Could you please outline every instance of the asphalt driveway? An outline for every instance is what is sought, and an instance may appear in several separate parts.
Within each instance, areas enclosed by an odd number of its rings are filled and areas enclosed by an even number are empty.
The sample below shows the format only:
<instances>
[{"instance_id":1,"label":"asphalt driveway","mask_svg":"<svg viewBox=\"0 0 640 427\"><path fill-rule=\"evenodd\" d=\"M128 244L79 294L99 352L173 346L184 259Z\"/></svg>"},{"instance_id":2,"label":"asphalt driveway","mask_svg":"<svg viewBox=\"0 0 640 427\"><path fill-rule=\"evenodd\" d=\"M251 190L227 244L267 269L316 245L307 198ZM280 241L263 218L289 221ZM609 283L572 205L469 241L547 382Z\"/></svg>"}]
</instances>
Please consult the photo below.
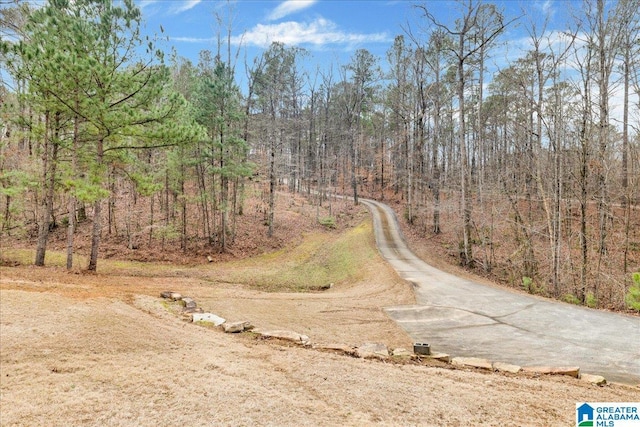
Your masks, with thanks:
<instances>
[{"instance_id":1,"label":"asphalt driveway","mask_svg":"<svg viewBox=\"0 0 640 427\"><path fill-rule=\"evenodd\" d=\"M361 199L373 215L375 235L378 247L384 258L396 269L400 276L414 284L417 306L386 307L387 312L416 342L429 343L433 351L449 353L453 356L470 356L525 366L580 366L581 372L602 375L610 381L640 384L640 318L590 309L536 297L501 288L488 286L455 276L435 268L420 259L408 249L401 235L394 212L387 205L371 200Z\"/></svg>"}]
</instances>

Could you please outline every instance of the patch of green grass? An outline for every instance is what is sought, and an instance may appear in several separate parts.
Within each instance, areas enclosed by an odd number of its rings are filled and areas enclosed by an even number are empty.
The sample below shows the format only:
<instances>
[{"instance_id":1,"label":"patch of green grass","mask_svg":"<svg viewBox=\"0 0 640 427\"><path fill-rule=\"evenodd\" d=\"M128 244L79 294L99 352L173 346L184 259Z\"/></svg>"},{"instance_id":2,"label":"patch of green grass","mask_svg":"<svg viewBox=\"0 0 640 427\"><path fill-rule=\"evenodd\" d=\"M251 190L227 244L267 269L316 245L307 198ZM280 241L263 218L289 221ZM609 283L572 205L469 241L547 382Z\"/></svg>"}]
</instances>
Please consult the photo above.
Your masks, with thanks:
<instances>
[{"instance_id":1,"label":"patch of green grass","mask_svg":"<svg viewBox=\"0 0 640 427\"><path fill-rule=\"evenodd\" d=\"M110 259L104 259L98 258L98 272L106 274L125 274L129 275L151 277L161 275L165 275L170 272L176 270L175 266L157 263ZM35 257L35 249L2 249L2 259L6 261L14 262L21 265L33 265ZM45 262L45 266L52 267L66 267L66 252L62 251L49 250L46 251ZM86 269L88 262L88 257L83 255L73 254L73 260L74 270L82 269Z\"/></svg>"},{"instance_id":2,"label":"patch of green grass","mask_svg":"<svg viewBox=\"0 0 640 427\"><path fill-rule=\"evenodd\" d=\"M28 265L34 262L35 255L35 251L31 250L23 249L10 249L2 248L1 252L1 256L3 261L10 262L14 262L20 265Z\"/></svg>"},{"instance_id":3,"label":"patch of green grass","mask_svg":"<svg viewBox=\"0 0 640 427\"><path fill-rule=\"evenodd\" d=\"M357 280L365 275L367 262L375 255L375 247L371 238L371 222L363 222L362 224L339 235L329 235L324 233L308 234L300 245L257 257L214 267L220 274L215 276L221 280L246 284L253 288L269 292L285 291L304 292L319 289L329 284Z\"/></svg>"},{"instance_id":4,"label":"patch of green grass","mask_svg":"<svg viewBox=\"0 0 640 427\"><path fill-rule=\"evenodd\" d=\"M36 253L34 249L6 249L2 248L2 259L15 262L21 265L30 265L34 263ZM47 250L45 257L45 266L62 267L66 266L66 252L61 251ZM87 264L88 260L86 257L74 254L74 265L83 265Z\"/></svg>"}]
</instances>

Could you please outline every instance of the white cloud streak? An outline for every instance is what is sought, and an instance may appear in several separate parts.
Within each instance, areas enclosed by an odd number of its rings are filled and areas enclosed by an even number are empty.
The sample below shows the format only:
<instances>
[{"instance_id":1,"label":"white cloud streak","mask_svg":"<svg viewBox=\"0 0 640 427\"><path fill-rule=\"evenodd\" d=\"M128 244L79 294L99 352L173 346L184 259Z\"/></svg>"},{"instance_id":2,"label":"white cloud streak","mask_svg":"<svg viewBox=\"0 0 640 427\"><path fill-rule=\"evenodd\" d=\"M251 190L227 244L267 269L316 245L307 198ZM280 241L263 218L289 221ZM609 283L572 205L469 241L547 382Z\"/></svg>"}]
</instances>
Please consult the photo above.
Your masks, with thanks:
<instances>
[{"instance_id":1,"label":"white cloud streak","mask_svg":"<svg viewBox=\"0 0 640 427\"><path fill-rule=\"evenodd\" d=\"M158 2L158 0L144 0L140 1L138 5L139 5L140 9L143 9Z\"/></svg>"},{"instance_id":2,"label":"white cloud streak","mask_svg":"<svg viewBox=\"0 0 640 427\"><path fill-rule=\"evenodd\" d=\"M278 5L268 16L267 19L271 21L277 20L294 13L299 11L310 7L315 4L317 0L286 0Z\"/></svg>"},{"instance_id":3,"label":"white cloud streak","mask_svg":"<svg viewBox=\"0 0 640 427\"><path fill-rule=\"evenodd\" d=\"M534 4L534 7L538 8L544 15L551 15L551 16L555 13L555 9L553 7L553 1L551 0L545 0L543 1L539 1Z\"/></svg>"},{"instance_id":4,"label":"white cloud streak","mask_svg":"<svg viewBox=\"0 0 640 427\"><path fill-rule=\"evenodd\" d=\"M212 37L208 38L188 37L183 37L180 36L176 37L170 37L170 40L173 41L189 43L208 43L216 41L216 39Z\"/></svg>"},{"instance_id":5,"label":"white cloud streak","mask_svg":"<svg viewBox=\"0 0 640 427\"><path fill-rule=\"evenodd\" d=\"M186 11L191 9L203 1L201 0L183 0L170 3L171 7L162 8L163 4L166 6L167 2L163 2L159 0L143 0L138 3L139 8L143 10L147 8L155 9L151 12L147 11L144 13L148 15L150 13L154 14L163 10L171 14L178 14Z\"/></svg>"},{"instance_id":6,"label":"white cloud streak","mask_svg":"<svg viewBox=\"0 0 640 427\"><path fill-rule=\"evenodd\" d=\"M200 3L203 0L188 0L180 2L180 4L172 9L172 13L177 14L191 9Z\"/></svg>"},{"instance_id":7,"label":"white cloud streak","mask_svg":"<svg viewBox=\"0 0 640 427\"><path fill-rule=\"evenodd\" d=\"M266 48L273 42L281 42L289 46L302 45L312 45L317 48L321 48L327 45L344 45L348 47L364 43L388 43L393 39L386 33L372 33L368 34L348 33L338 29L335 23L323 18L319 18L311 22L305 23L290 21L270 25L258 24L241 37L235 37L234 42Z\"/></svg>"}]
</instances>

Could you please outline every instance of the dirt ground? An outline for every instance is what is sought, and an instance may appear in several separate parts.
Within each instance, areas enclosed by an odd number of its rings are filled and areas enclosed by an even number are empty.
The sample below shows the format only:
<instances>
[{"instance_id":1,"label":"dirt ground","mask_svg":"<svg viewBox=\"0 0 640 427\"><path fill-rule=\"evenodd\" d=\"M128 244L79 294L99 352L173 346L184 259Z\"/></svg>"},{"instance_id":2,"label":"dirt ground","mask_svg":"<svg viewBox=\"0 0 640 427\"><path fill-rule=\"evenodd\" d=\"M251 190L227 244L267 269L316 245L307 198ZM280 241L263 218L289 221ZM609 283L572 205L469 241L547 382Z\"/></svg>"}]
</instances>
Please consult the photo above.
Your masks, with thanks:
<instances>
[{"instance_id":1,"label":"dirt ground","mask_svg":"<svg viewBox=\"0 0 640 427\"><path fill-rule=\"evenodd\" d=\"M207 265L164 277L71 274L56 268L4 267L0 268L0 426L35 426L104 425L108 426L245 425L325 425L348 426L377 425L570 425L574 422L576 401L640 401L640 388L618 385L594 386L572 378L524 376L455 369L433 363L404 364L362 359L257 338L252 334L233 335L183 321L159 296L160 291L171 289L193 297L202 308L231 320L248 320L261 329L286 329L307 334L314 343L337 343L355 347L366 342L381 342L392 348L412 346L407 335L383 313L383 306L413 303L412 291L379 259L370 276L361 282L316 293L262 293L232 284L213 284L200 278Z\"/></svg>"}]
</instances>

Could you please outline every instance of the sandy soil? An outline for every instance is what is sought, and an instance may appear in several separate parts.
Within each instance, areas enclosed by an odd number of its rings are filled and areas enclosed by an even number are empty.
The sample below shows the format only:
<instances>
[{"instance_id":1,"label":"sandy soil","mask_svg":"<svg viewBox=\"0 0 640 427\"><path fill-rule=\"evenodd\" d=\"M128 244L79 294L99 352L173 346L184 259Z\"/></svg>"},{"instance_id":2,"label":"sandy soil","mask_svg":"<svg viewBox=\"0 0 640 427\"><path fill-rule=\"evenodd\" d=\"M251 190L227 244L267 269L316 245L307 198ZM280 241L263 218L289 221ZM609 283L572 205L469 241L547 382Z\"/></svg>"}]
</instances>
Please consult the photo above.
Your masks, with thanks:
<instances>
[{"instance_id":1,"label":"sandy soil","mask_svg":"<svg viewBox=\"0 0 640 427\"><path fill-rule=\"evenodd\" d=\"M194 298L200 306L230 320L248 320L261 329L288 329L309 335L313 342L357 346L366 342L381 342L392 348L412 346L407 335L384 314L383 306L413 303L412 291L379 258L369 277L359 283L310 294L262 293L231 284L215 285L202 279L202 268L190 269L174 277L150 277L71 274L55 268L0 267L0 426L89 426L266 425L278 426L322 425L351 426L374 425L573 425L576 401L640 401L640 388L617 385L598 387L572 378L527 376L455 369L435 363L396 363L361 359L259 338L252 334L233 335L183 321L159 296L159 291L171 289Z\"/></svg>"}]
</instances>

